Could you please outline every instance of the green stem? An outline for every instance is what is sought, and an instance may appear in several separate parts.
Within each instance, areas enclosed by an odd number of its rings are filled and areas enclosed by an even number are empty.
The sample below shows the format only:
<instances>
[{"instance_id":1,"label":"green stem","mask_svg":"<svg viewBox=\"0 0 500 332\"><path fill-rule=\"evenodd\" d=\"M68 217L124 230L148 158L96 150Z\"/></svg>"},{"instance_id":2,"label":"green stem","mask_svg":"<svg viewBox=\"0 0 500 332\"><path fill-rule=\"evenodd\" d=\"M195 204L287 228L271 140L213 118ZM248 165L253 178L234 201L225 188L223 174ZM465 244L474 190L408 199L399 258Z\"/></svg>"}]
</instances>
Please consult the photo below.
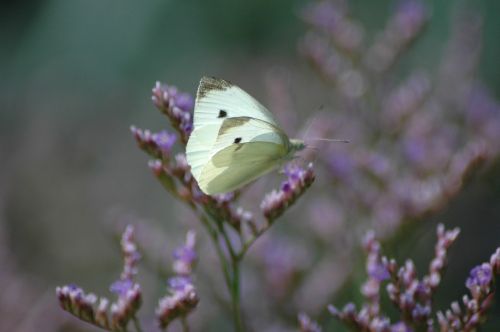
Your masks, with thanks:
<instances>
[{"instance_id":1,"label":"green stem","mask_svg":"<svg viewBox=\"0 0 500 332\"><path fill-rule=\"evenodd\" d=\"M218 255L225 281L227 287L230 289L231 281L231 277L229 271L228 263L223 251L220 245L219 238L217 231L213 229L206 217L200 213L199 218L209 234Z\"/></svg>"},{"instance_id":2,"label":"green stem","mask_svg":"<svg viewBox=\"0 0 500 332\"><path fill-rule=\"evenodd\" d=\"M230 261L232 269L230 277L226 277L226 283L230 293L235 331L240 332L245 331L243 323L240 296L240 264L243 257L242 253L236 253L232 243L224 227L223 223L219 220L217 220L213 214L206 210L206 213L217 227L218 232L222 237L230 257ZM218 241L215 243L217 250L222 251L220 244ZM221 260L225 257L222 253ZM225 263L226 267L227 269L227 263Z\"/></svg>"},{"instance_id":3,"label":"green stem","mask_svg":"<svg viewBox=\"0 0 500 332\"><path fill-rule=\"evenodd\" d=\"M235 329L237 332L241 332L245 331L243 323L241 307L240 298L240 260L235 257L232 261L233 273L232 278L232 284L230 289L233 314Z\"/></svg>"},{"instance_id":4,"label":"green stem","mask_svg":"<svg viewBox=\"0 0 500 332\"><path fill-rule=\"evenodd\" d=\"M136 332L142 332L142 329L139 321L138 318L134 315L132 318L132 319Z\"/></svg>"},{"instance_id":5,"label":"green stem","mask_svg":"<svg viewBox=\"0 0 500 332\"><path fill-rule=\"evenodd\" d=\"M259 232L254 235L249 239L246 242L242 241L242 245L241 250L237 253L235 257L236 259L241 261L246 253L255 242L264 232L268 230L271 224L269 223L267 227L262 228Z\"/></svg>"},{"instance_id":6,"label":"green stem","mask_svg":"<svg viewBox=\"0 0 500 332\"><path fill-rule=\"evenodd\" d=\"M234 250L231 242L222 222L217 219L210 210L206 209L205 211L210 218L216 225L219 232L223 237L225 244L230 255L231 259L235 259L236 255L237 256Z\"/></svg>"},{"instance_id":7,"label":"green stem","mask_svg":"<svg viewBox=\"0 0 500 332\"><path fill-rule=\"evenodd\" d=\"M189 326L187 321L187 317L186 316L182 316L181 318L182 330L184 332L189 332Z\"/></svg>"}]
</instances>

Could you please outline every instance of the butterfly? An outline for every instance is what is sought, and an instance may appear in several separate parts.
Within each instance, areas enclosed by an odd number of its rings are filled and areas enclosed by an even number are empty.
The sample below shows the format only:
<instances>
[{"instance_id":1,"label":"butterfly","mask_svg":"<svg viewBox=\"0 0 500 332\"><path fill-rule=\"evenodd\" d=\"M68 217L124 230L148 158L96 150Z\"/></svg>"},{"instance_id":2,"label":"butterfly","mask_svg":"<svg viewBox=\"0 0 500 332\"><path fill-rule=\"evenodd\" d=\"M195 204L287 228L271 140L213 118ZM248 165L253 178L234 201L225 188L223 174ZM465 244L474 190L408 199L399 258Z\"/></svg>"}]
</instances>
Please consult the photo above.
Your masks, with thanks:
<instances>
[{"instance_id":1,"label":"butterfly","mask_svg":"<svg viewBox=\"0 0 500 332\"><path fill-rule=\"evenodd\" d=\"M305 148L304 141L297 139L289 139L285 132L279 127L271 113L255 99L240 88L225 80L209 77L202 77L197 92L194 110L194 128L189 138L186 148L186 157L193 176L204 193L210 195L230 192L283 165L283 163L293 158L295 153Z\"/></svg>"}]
</instances>

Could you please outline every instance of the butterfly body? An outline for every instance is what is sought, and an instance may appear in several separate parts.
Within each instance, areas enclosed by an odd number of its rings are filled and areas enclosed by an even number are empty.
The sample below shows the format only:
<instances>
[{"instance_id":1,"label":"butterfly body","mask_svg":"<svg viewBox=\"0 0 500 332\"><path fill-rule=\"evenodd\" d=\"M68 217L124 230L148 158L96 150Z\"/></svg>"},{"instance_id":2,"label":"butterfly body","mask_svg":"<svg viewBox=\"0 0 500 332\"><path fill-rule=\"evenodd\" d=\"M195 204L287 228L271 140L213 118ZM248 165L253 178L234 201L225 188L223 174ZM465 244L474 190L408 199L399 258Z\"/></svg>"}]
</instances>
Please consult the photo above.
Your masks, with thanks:
<instances>
[{"instance_id":1,"label":"butterfly body","mask_svg":"<svg viewBox=\"0 0 500 332\"><path fill-rule=\"evenodd\" d=\"M195 103L194 116L194 129L186 146L186 155L191 171L201 190L207 194L216 194L232 191L279 167L285 162L293 157L296 151L303 149L306 145L300 140L290 139L276 123L271 113L257 101L241 89L224 80L213 78L203 77L200 82Z\"/></svg>"}]
</instances>

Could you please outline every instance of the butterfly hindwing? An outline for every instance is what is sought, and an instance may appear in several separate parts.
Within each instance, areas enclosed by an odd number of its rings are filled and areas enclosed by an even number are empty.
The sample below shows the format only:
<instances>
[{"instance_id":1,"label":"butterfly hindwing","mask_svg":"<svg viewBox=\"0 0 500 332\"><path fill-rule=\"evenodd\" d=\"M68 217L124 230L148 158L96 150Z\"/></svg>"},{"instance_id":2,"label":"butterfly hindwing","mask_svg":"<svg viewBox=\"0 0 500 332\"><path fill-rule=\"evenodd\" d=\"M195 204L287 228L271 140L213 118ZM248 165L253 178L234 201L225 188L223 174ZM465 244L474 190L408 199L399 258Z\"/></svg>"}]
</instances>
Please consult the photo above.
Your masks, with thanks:
<instances>
[{"instance_id":1,"label":"butterfly hindwing","mask_svg":"<svg viewBox=\"0 0 500 332\"><path fill-rule=\"evenodd\" d=\"M239 187L252 181L279 166L286 152L283 145L267 142L250 142L244 143L233 144L221 150L215 154L205 166L198 184L203 191L210 194L222 193L235 190Z\"/></svg>"},{"instance_id":2,"label":"butterfly hindwing","mask_svg":"<svg viewBox=\"0 0 500 332\"><path fill-rule=\"evenodd\" d=\"M249 182L279 165L288 152L288 137L278 128L261 120L245 117L226 119L221 127L213 149L214 153L201 172L198 183L204 191L211 194L229 191Z\"/></svg>"}]
</instances>

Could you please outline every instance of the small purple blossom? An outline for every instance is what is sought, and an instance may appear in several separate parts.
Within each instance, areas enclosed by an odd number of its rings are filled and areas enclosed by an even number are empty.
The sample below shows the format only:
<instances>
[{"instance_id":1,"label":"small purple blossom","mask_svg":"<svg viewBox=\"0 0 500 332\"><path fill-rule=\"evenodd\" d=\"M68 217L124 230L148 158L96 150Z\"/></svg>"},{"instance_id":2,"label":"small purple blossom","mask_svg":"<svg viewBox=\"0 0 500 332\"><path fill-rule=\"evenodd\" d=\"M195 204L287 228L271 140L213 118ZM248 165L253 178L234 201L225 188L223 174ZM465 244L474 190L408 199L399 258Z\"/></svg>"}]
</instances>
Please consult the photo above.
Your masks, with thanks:
<instances>
[{"instance_id":1,"label":"small purple blossom","mask_svg":"<svg viewBox=\"0 0 500 332\"><path fill-rule=\"evenodd\" d=\"M181 291L183 290L190 285L192 285L192 281L191 277L187 276L176 276L168 279L167 283L168 287L174 291Z\"/></svg>"},{"instance_id":2,"label":"small purple blossom","mask_svg":"<svg viewBox=\"0 0 500 332\"><path fill-rule=\"evenodd\" d=\"M304 313L302 313L298 315L298 316L300 331L301 332L321 332L322 330L320 326L308 316Z\"/></svg>"},{"instance_id":3,"label":"small purple blossom","mask_svg":"<svg viewBox=\"0 0 500 332\"><path fill-rule=\"evenodd\" d=\"M179 260L182 261L187 264L191 264L196 261L197 257L196 253L193 248L185 246L182 246L174 251L173 256L175 260Z\"/></svg>"},{"instance_id":4,"label":"small purple blossom","mask_svg":"<svg viewBox=\"0 0 500 332\"><path fill-rule=\"evenodd\" d=\"M413 329L404 322L398 322L394 324L393 324L390 329L390 332L413 332Z\"/></svg>"},{"instance_id":5,"label":"small purple blossom","mask_svg":"<svg viewBox=\"0 0 500 332\"><path fill-rule=\"evenodd\" d=\"M139 146L148 152L155 157L161 159L169 159L171 151L177 139L176 135L165 130L161 131L157 133L152 133L148 130L143 130L138 128L132 125L130 129Z\"/></svg>"},{"instance_id":6,"label":"small purple blossom","mask_svg":"<svg viewBox=\"0 0 500 332\"><path fill-rule=\"evenodd\" d=\"M194 231L189 231L186 236L186 241L185 245L181 246L175 250L173 255L174 259L173 267L175 272L180 275L187 275L191 274L192 270L197 259L197 255L195 251L196 239L196 235Z\"/></svg>"},{"instance_id":7,"label":"small purple blossom","mask_svg":"<svg viewBox=\"0 0 500 332\"><path fill-rule=\"evenodd\" d=\"M187 112L192 112L194 108L194 100L192 96L190 94L186 93L178 93L175 100L178 107L184 111Z\"/></svg>"},{"instance_id":8,"label":"small purple blossom","mask_svg":"<svg viewBox=\"0 0 500 332\"><path fill-rule=\"evenodd\" d=\"M389 279L390 277L389 271L387 269L384 264L378 263L373 263L368 266L368 274L370 277L375 279L379 281L383 281Z\"/></svg>"},{"instance_id":9,"label":"small purple blossom","mask_svg":"<svg viewBox=\"0 0 500 332\"><path fill-rule=\"evenodd\" d=\"M118 280L111 284L110 289L110 291L120 296L125 296L129 290L133 288L134 282L133 284L132 280L127 279L125 280Z\"/></svg>"},{"instance_id":10,"label":"small purple blossom","mask_svg":"<svg viewBox=\"0 0 500 332\"><path fill-rule=\"evenodd\" d=\"M285 193L289 193L292 189L291 185L288 181L284 181L286 182L283 182L281 186L281 190Z\"/></svg>"},{"instance_id":11,"label":"small purple blossom","mask_svg":"<svg viewBox=\"0 0 500 332\"><path fill-rule=\"evenodd\" d=\"M159 300L156 310L156 316L159 324L162 329L166 328L172 321L178 318L184 318L195 309L199 301L199 298L191 275L197 256L195 251L196 239L194 231L188 231L185 244L174 251L174 260L173 267L176 275L167 280L167 294Z\"/></svg>"},{"instance_id":12,"label":"small purple blossom","mask_svg":"<svg viewBox=\"0 0 500 332\"><path fill-rule=\"evenodd\" d=\"M159 132L152 135L151 138L159 148L165 155L168 155L170 152L177 139L176 135L168 132L169 131L164 130Z\"/></svg>"},{"instance_id":13,"label":"small purple blossom","mask_svg":"<svg viewBox=\"0 0 500 332\"><path fill-rule=\"evenodd\" d=\"M426 20L427 11L422 1L418 0L402 0L396 10L396 14L394 18L395 24L401 29L400 31L404 37L408 39L413 37L422 27Z\"/></svg>"},{"instance_id":14,"label":"small purple blossom","mask_svg":"<svg viewBox=\"0 0 500 332\"><path fill-rule=\"evenodd\" d=\"M122 236L121 243L122 252L124 259L124 266L123 271L120 278L122 280L131 280L137 273L137 264L141 257L140 253L138 251L137 246L134 241L134 228L132 225L128 225L125 230Z\"/></svg>"},{"instance_id":15,"label":"small purple blossom","mask_svg":"<svg viewBox=\"0 0 500 332\"><path fill-rule=\"evenodd\" d=\"M487 263L483 263L482 265L477 266L471 270L470 275L466 282L466 287L470 289L476 286L483 287L487 286L491 283L493 274L492 273L491 265Z\"/></svg>"}]
</instances>

